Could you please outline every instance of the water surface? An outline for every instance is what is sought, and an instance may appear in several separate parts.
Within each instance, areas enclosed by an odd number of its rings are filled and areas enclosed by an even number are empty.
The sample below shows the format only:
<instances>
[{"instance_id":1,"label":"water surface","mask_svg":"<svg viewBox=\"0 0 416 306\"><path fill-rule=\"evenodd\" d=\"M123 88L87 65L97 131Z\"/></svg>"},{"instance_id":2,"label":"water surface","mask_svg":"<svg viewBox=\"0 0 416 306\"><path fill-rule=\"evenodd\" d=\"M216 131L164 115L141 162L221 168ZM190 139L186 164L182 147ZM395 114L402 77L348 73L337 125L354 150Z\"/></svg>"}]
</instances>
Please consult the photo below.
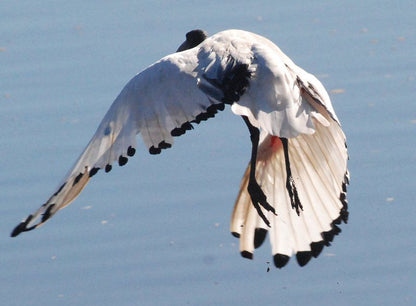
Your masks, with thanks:
<instances>
[{"instance_id":1,"label":"water surface","mask_svg":"<svg viewBox=\"0 0 416 306\"><path fill-rule=\"evenodd\" d=\"M246 3L239 1L212 1L204 4L192 1L153 1L145 5L139 1L77 1L3 1L0 10L0 134L2 140L0 166L1 221L0 228L0 304L5 305L254 305L326 305L411 305L415 303L416 263L415 222L416 174L416 80L415 1L365 1L359 4L343 1L261 1ZM226 111L176 141L174 148L158 156L149 156L144 149L123 168L116 167L110 175L98 174L77 200L40 229L11 240L9 233L20 220L45 201L87 143L113 99L132 76L161 57L176 50L187 30L202 27L211 33L230 28L239 28L262 34L275 42L298 64L319 77L327 87L348 138L352 183L349 189L350 221L328 249L302 269L293 260L281 271L270 265L271 256L268 244L258 250L252 262L238 255L238 241L229 234L229 219L242 174L250 156L249 137L241 119Z\"/></svg>"}]
</instances>

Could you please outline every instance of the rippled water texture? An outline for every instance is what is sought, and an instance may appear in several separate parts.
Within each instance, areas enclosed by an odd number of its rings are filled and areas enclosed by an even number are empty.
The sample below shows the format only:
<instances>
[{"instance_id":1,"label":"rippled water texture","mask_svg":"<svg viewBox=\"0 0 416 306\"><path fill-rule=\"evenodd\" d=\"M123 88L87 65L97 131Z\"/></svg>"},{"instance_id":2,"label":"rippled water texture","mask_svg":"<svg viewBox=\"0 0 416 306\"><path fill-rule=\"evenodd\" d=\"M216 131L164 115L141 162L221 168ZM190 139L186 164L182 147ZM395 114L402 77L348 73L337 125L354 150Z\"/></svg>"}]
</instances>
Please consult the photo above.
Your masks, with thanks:
<instances>
[{"instance_id":1,"label":"rippled water texture","mask_svg":"<svg viewBox=\"0 0 416 306\"><path fill-rule=\"evenodd\" d=\"M3 1L0 5L0 170L0 305L336 305L415 305L416 261L415 257L416 181L416 42L415 1L209 1L205 3L193 1L122 1ZM237 240L229 234L229 218L242 175L250 155L249 136L241 119L226 111L176 141L175 147L158 156L149 156L142 146L126 167L115 167L111 174L99 173L76 201L41 228L13 239L8 236L16 224L45 201L87 143L108 107L124 85L133 75L161 57L176 50L187 31L194 28L204 28L210 33L230 28L246 29L263 35L274 41L298 64L319 77L327 87L349 140L351 183L349 190L350 220L331 246L302 269L292 260L282 271L273 268L268 243L257 251L253 262L239 257Z\"/></svg>"}]
</instances>

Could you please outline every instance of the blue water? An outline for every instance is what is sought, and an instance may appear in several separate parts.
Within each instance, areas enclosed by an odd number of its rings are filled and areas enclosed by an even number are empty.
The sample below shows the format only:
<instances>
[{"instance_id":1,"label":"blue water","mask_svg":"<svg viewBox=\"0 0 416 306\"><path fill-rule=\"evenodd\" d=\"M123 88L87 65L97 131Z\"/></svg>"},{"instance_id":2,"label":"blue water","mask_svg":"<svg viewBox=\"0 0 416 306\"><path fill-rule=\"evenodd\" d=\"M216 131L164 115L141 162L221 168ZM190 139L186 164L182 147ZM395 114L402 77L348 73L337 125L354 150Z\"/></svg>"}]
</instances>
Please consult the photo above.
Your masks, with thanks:
<instances>
[{"instance_id":1,"label":"blue water","mask_svg":"<svg viewBox=\"0 0 416 306\"><path fill-rule=\"evenodd\" d=\"M233 305L414 305L416 282L416 178L416 25L414 1L292 1L211 1L207 3L188 1L87 1L3 1L0 5L0 170L0 305ZM293 260L281 271L270 265L271 256L268 244L258 250L252 262L238 255L238 241L229 234L229 219L242 174L250 156L249 137L241 119L226 111L176 141L175 147L158 156L149 156L144 149L122 169L117 167L108 175L98 174L75 202L38 230L11 239L9 235L14 226L47 199L88 141L114 98L133 75L161 57L176 50L187 30L200 27L211 33L230 28L239 28L262 34L275 42L298 64L319 77L328 89L349 141L351 182L349 190L350 220L331 246L302 269Z\"/></svg>"}]
</instances>

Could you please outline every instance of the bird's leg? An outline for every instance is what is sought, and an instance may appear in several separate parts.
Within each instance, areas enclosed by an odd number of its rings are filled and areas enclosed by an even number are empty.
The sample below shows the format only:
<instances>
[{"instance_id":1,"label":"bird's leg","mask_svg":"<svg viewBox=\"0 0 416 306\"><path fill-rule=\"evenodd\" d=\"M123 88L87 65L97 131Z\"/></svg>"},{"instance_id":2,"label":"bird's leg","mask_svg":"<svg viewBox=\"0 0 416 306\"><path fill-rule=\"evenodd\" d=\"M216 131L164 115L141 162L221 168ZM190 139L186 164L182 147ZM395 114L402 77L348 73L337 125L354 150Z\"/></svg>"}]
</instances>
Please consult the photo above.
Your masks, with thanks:
<instances>
[{"instance_id":1,"label":"bird's leg","mask_svg":"<svg viewBox=\"0 0 416 306\"><path fill-rule=\"evenodd\" d=\"M283 145L285 161L286 171L286 188L289 194L290 199L292 208L296 210L296 212L299 216L301 210L303 210L303 207L299 199L298 194L294 180L291 173L289 154L288 147L288 139L286 138L280 138Z\"/></svg>"},{"instance_id":2,"label":"bird's leg","mask_svg":"<svg viewBox=\"0 0 416 306\"><path fill-rule=\"evenodd\" d=\"M261 206L268 211L270 211L274 214L276 214L275 210L267 201L266 196L261 188L257 182L255 177L256 169L257 152L258 148L260 131L249 122L248 116L242 116L242 117L248 128L250 133L250 137L252 144L252 148L250 164L250 170L248 187L248 191L250 195L253 204L259 215L265 223L266 225L270 227L270 223L262 211L260 206Z\"/></svg>"}]
</instances>

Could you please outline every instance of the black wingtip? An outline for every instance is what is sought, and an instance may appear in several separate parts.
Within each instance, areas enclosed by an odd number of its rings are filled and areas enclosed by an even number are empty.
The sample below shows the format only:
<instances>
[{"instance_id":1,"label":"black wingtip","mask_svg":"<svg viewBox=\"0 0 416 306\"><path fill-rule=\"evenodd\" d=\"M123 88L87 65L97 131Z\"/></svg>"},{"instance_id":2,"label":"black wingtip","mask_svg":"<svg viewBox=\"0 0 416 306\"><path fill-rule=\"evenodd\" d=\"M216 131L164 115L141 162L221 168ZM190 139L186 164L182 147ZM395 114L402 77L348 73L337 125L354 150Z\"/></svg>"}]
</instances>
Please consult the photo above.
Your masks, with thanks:
<instances>
[{"instance_id":1,"label":"black wingtip","mask_svg":"<svg viewBox=\"0 0 416 306\"><path fill-rule=\"evenodd\" d=\"M253 259L253 253L246 251L242 251L241 254L242 257L249 259Z\"/></svg>"},{"instance_id":2,"label":"black wingtip","mask_svg":"<svg viewBox=\"0 0 416 306\"><path fill-rule=\"evenodd\" d=\"M46 210L43 214L41 220L42 223L49 219L53 214L51 212L52 209L54 208L55 204L51 204Z\"/></svg>"},{"instance_id":3,"label":"black wingtip","mask_svg":"<svg viewBox=\"0 0 416 306\"><path fill-rule=\"evenodd\" d=\"M172 146L172 144L168 143L164 142L166 141L161 141L158 146L159 148L164 149L171 148Z\"/></svg>"},{"instance_id":4,"label":"black wingtip","mask_svg":"<svg viewBox=\"0 0 416 306\"><path fill-rule=\"evenodd\" d=\"M23 221L17 225L11 233L10 235L11 237L15 237L19 235L21 233L25 231L28 231L34 228L35 227L27 228L27 226L34 216L30 215L25 219L27 220Z\"/></svg>"},{"instance_id":5,"label":"black wingtip","mask_svg":"<svg viewBox=\"0 0 416 306\"><path fill-rule=\"evenodd\" d=\"M268 230L261 228L257 228L255 229L254 242L254 247L256 248L260 247L263 243L267 235Z\"/></svg>"},{"instance_id":6,"label":"black wingtip","mask_svg":"<svg viewBox=\"0 0 416 306\"><path fill-rule=\"evenodd\" d=\"M19 234L25 230L25 224L26 223L22 222L18 225L17 225L11 233L10 235L11 237L15 237L19 235Z\"/></svg>"},{"instance_id":7,"label":"black wingtip","mask_svg":"<svg viewBox=\"0 0 416 306\"><path fill-rule=\"evenodd\" d=\"M77 175L73 182L73 185L71 186L74 186L79 182L83 175L83 173L79 173L78 176Z\"/></svg>"},{"instance_id":8,"label":"black wingtip","mask_svg":"<svg viewBox=\"0 0 416 306\"><path fill-rule=\"evenodd\" d=\"M310 244L312 255L313 257L317 258L322 251L325 245L325 243L324 241L320 241L318 242L313 242Z\"/></svg>"},{"instance_id":9,"label":"black wingtip","mask_svg":"<svg viewBox=\"0 0 416 306\"><path fill-rule=\"evenodd\" d=\"M183 135L186 131L194 129L191 123L189 122L185 122L179 127L175 128L171 131L171 135L175 137Z\"/></svg>"},{"instance_id":10,"label":"black wingtip","mask_svg":"<svg viewBox=\"0 0 416 306\"><path fill-rule=\"evenodd\" d=\"M334 236L334 232L330 230L330 231L325 232L321 233L321 235L323 238L324 242L326 246L330 246L332 241L333 241Z\"/></svg>"},{"instance_id":11,"label":"black wingtip","mask_svg":"<svg viewBox=\"0 0 416 306\"><path fill-rule=\"evenodd\" d=\"M159 154L161 153L161 149L160 148L156 148L156 147L152 145L149 149L149 153L153 155Z\"/></svg>"},{"instance_id":12,"label":"black wingtip","mask_svg":"<svg viewBox=\"0 0 416 306\"><path fill-rule=\"evenodd\" d=\"M112 169L112 165L108 164L105 166L105 172L107 173L111 171Z\"/></svg>"},{"instance_id":13,"label":"black wingtip","mask_svg":"<svg viewBox=\"0 0 416 306\"><path fill-rule=\"evenodd\" d=\"M124 156L120 155L118 160L119 166L125 166L123 165L127 164L128 160L128 158Z\"/></svg>"},{"instance_id":14,"label":"black wingtip","mask_svg":"<svg viewBox=\"0 0 416 306\"><path fill-rule=\"evenodd\" d=\"M312 257L312 252L310 251L301 251L296 254L296 258L298 263L301 267L305 266L310 260Z\"/></svg>"},{"instance_id":15,"label":"black wingtip","mask_svg":"<svg viewBox=\"0 0 416 306\"><path fill-rule=\"evenodd\" d=\"M237 237L235 238L240 238L240 234L236 232L231 232L232 236Z\"/></svg>"},{"instance_id":16,"label":"black wingtip","mask_svg":"<svg viewBox=\"0 0 416 306\"><path fill-rule=\"evenodd\" d=\"M129 146L127 151L127 155L130 157L134 156L136 152L136 149L131 146Z\"/></svg>"},{"instance_id":17,"label":"black wingtip","mask_svg":"<svg viewBox=\"0 0 416 306\"><path fill-rule=\"evenodd\" d=\"M90 170L89 175L90 178L96 174L97 174L97 172L101 169L97 167L95 167Z\"/></svg>"},{"instance_id":18,"label":"black wingtip","mask_svg":"<svg viewBox=\"0 0 416 306\"><path fill-rule=\"evenodd\" d=\"M289 256L282 254L277 254L273 256L274 263L277 268L281 268L285 266L288 262L290 258Z\"/></svg>"}]
</instances>

